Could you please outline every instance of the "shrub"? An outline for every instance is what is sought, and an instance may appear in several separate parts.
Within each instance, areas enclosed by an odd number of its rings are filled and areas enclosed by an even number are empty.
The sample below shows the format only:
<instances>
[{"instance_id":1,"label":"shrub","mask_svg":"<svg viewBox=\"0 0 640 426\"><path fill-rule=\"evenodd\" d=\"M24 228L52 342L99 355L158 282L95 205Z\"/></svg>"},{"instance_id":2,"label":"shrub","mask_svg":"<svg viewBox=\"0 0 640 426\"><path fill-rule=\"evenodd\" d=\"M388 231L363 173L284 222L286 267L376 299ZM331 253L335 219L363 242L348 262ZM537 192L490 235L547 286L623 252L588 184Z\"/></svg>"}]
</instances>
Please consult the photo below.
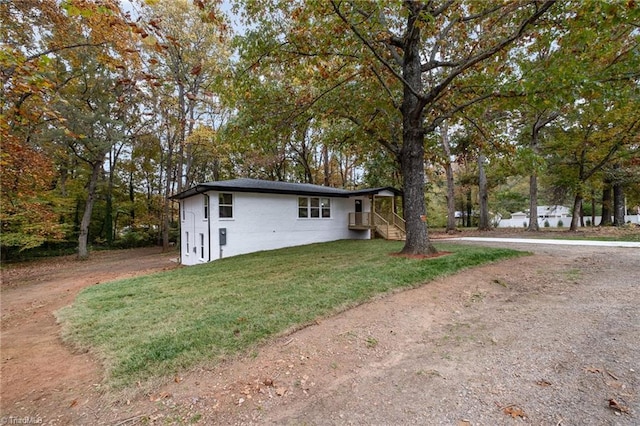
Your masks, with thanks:
<instances>
[{"instance_id":1,"label":"shrub","mask_svg":"<svg viewBox=\"0 0 640 426\"><path fill-rule=\"evenodd\" d=\"M557 227L560 228L564 226L563 221L561 220L559 220L557 224Z\"/></svg>"},{"instance_id":2,"label":"shrub","mask_svg":"<svg viewBox=\"0 0 640 426\"><path fill-rule=\"evenodd\" d=\"M116 248L120 248L124 249L129 248L135 248L140 247L151 246L155 244L156 240L154 236L151 232L144 230L131 230L126 232L118 239L112 244Z\"/></svg>"},{"instance_id":3,"label":"shrub","mask_svg":"<svg viewBox=\"0 0 640 426\"><path fill-rule=\"evenodd\" d=\"M545 220L544 225L545 228L549 228L550 226L550 224L548 220Z\"/></svg>"}]
</instances>

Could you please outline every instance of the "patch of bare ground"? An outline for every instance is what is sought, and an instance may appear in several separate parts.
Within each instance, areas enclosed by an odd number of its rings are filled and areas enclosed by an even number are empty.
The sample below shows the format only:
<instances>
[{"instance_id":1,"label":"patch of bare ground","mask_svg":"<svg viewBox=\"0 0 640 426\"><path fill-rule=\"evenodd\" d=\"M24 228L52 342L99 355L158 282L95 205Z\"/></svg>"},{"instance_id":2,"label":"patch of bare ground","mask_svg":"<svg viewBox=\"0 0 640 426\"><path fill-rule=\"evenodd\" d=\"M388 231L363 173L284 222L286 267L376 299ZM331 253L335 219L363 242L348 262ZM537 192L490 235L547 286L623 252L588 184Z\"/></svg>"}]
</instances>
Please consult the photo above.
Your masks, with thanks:
<instances>
[{"instance_id":1,"label":"patch of bare ground","mask_svg":"<svg viewBox=\"0 0 640 426\"><path fill-rule=\"evenodd\" d=\"M177 267L177 252L162 253L158 247L127 250L94 252L88 260L78 262L74 256L67 256L6 266L2 267L0 366L1 378L0 403L2 419L10 424L14 420L14 425L25 418L33 423L39 420L45 424L73 424L77 419L74 410L94 404L101 396L102 369L89 353L76 353L62 342L59 328L54 315L55 311L72 303L80 289L102 282L165 270ZM89 418L83 423L90 424Z\"/></svg>"},{"instance_id":2,"label":"patch of bare ground","mask_svg":"<svg viewBox=\"0 0 640 426\"><path fill-rule=\"evenodd\" d=\"M409 290L380 298L258 347L243 356L215 365L204 365L153 386L116 393L103 391L100 369L87 354L72 354L59 340L59 329L53 323L46 333L34 337L33 346L24 345L6 359L5 342L11 345L31 318L27 314L4 329L5 310L14 304L5 304L5 296L19 289L3 286L2 416L39 416L44 424L318 424L443 424L466 425L505 424L603 424L632 425L640 423L639 377L640 331L640 254L637 249L534 245L516 247L536 254L480 267ZM40 308L18 305L45 312L53 320L52 310L71 302L73 296L56 301L57 291L38 292L34 282L31 299L47 304ZM28 367L44 368L48 357L36 353L42 340L58 353L51 373L35 373ZM63 286L68 278L59 277L42 288ZM20 376L33 382L20 386ZM16 379L6 382L6 372Z\"/></svg>"}]
</instances>

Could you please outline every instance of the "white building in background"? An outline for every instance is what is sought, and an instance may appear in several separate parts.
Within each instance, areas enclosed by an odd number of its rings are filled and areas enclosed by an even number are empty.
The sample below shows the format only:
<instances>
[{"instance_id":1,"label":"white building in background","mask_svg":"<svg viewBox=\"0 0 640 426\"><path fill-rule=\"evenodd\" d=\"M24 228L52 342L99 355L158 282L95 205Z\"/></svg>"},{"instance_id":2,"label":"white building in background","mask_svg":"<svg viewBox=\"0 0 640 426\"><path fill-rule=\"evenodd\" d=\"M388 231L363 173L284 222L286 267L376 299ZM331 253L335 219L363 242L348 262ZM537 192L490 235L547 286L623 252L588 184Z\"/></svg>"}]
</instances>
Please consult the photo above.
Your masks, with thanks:
<instances>
[{"instance_id":1,"label":"white building in background","mask_svg":"<svg viewBox=\"0 0 640 426\"><path fill-rule=\"evenodd\" d=\"M537 220L540 228L546 227L545 223L548 222L548 226L552 228L561 227L570 227L572 216L570 209L564 206L538 206L538 211ZM501 219L497 227L517 227L522 228L528 226L529 220L529 212L516 212L511 214L511 219ZM640 214L627 214L625 217L625 223L633 225L640 225ZM584 216L586 226L598 226L601 221L601 216L595 216L592 224L592 216Z\"/></svg>"},{"instance_id":2,"label":"white building in background","mask_svg":"<svg viewBox=\"0 0 640 426\"><path fill-rule=\"evenodd\" d=\"M544 227L545 220L548 222L550 227L558 227L558 223L561 222L562 226L567 227L570 225L571 217L571 213L568 207L558 205L550 206L543 206L545 205L537 207L537 219L539 227ZM525 227L528 225L530 218L529 211L523 212L515 212L511 214L511 219L501 219L498 226L501 227Z\"/></svg>"}]
</instances>

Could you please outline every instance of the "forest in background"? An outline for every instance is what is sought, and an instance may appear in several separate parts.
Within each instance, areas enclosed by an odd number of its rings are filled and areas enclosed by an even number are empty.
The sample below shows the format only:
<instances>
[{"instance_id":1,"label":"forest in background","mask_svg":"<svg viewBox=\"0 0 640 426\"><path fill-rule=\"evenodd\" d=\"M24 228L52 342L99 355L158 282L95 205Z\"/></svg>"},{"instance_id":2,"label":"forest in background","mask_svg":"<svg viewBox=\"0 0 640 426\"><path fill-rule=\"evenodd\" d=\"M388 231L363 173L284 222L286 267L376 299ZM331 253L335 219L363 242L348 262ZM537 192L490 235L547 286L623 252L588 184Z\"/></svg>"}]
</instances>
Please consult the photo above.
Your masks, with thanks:
<instances>
[{"instance_id":1,"label":"forest in background","mask_svg":"<svg viewBox=\"0 0 640 426\"><path fill-rule=\"evenodd\" d=\"M0 240L3 261L41 250L72 250L86 258L90 247L132 247L157 243L166 248L179 236L175 204L169 197L200 182L246 177L349 188L392 186L405 190L405 208L414 213L426 207L429 227L456 228L455 211L478 212L473 227L489 228L491 214L527 210L538 204L566 204L574 211L571 229L576 230L582 216L603 215L606 224L623 226L625 210L640 206L640 7L633 1L493 1L287 1L283 0L209 1L26 0L0 3L0 71L3 87L0 109L1 165Z\"/></svg>"}]
</instances>

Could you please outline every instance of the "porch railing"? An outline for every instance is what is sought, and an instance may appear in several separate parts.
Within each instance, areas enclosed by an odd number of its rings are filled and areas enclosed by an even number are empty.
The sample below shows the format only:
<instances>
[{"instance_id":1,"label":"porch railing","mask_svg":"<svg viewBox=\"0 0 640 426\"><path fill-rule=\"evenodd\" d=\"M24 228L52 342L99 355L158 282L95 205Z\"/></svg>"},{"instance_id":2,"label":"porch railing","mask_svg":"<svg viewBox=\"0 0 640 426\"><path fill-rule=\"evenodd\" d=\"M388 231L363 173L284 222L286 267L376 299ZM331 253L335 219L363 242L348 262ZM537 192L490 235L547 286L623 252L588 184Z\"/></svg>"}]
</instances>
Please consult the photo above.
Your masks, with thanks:
<instances>
[{"instance_id":1,"label":"porch railing","mask_svg":"<svg viewBox=\"0 0 640 426\"><path fill-rule=\"evenodd\" d=\"M406 234L406 225L404 220L400 216L393 212L387 213L380 213L376 212L375 215L380 219L382 223L387 223L398 228Z\"/></svg>"},{"instance_id":2,"label":"porch railing","mask_svg":"<svg viewBox=\"0 0 640 426\"><path fill-rule=\"evenodd\" d=\"M374 213L373 214L373 218L375 226L378 231L383 234L385 238L387 238L389 234L390 230L390 223L383 216L376 212Z\"/></svg>"},{"instance_id":3,"label":"porch railing","mask_svg":"<svg viewBox=\"0 0 640 426\"><path fill-rule=\"evenodd\" d=\"M348 224L349 228L356 229L370 229L373 224L371 216L371 213L367 212L350 212L348 218Z\"/></svg>"},{"instance_id":4,"label":"porch railing","mask_svg":"<svg viewBox=\"0 0 640 426\"><path fill-rule=\"evenodd\" d=\"M395 213L383 214L376 212L350 212L348 215L348 225L350 229L357 230L363 230L375 228L386 238L394 234L399 234L398 236L402 238L406 235L406 228L405 221Z\"/></svg>"}]
</instances>

